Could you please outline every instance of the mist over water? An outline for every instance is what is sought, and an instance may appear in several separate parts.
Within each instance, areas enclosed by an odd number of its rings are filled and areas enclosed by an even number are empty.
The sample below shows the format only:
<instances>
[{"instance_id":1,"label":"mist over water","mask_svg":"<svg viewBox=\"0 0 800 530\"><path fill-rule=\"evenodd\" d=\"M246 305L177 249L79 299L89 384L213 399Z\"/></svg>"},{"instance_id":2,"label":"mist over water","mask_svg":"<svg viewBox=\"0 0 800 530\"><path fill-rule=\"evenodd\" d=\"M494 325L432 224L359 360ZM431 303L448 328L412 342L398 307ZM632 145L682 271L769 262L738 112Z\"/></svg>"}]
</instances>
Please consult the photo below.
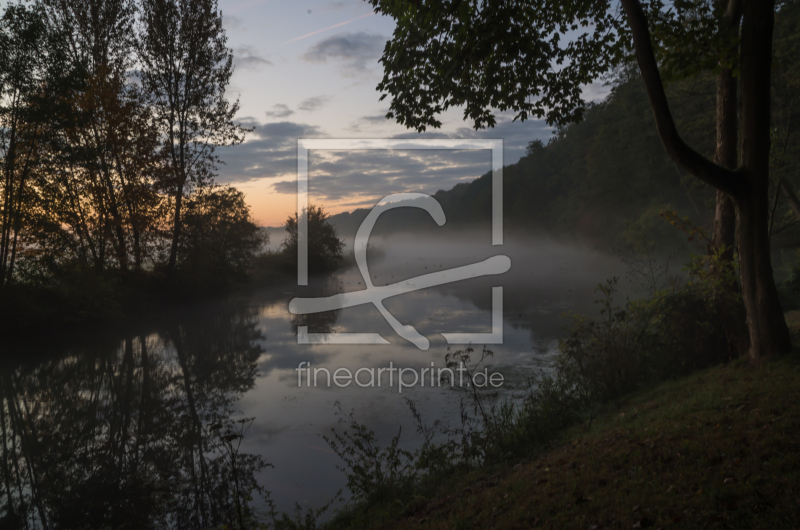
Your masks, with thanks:
<instances>
[{"instance_id":1,"label":"mist over water","mask_svg":"<svg viewBox=\"0 0 800 530\"><path fill-rule=\"evenodd\" d=\"M431 341L430 350L422 351L396 334L372 305L343 309L326 317L310 315L303 317L311 332L379 332L389 345L298 345L287 328L286 298L262 305L260 326L268 337L256 386L241 402L246 414L268 419L257 424L255 435L247 441L249 451L261 447L277 466L263 474L263 481L283 507L297 499L320 505L345 483L343 475L334 470L337 459L320 437L337 425L333 403L340 402L345 411L354 410L358 419L373 428L384 443L402 426L406 447L414 447L415 428L403 397L414 399L426 422L457 419L461 392L446 388L413 387L399 394L397 388L335 388L298 386L296 369L300 361L310 362L314 368L348 368L397 366L422 368L433 362L440 368L449 348L441 332L491 332L492 287L503 286L503 344L489 346L494 355L487 363L505 376L504 392L522 391L533 370L548 366L566 321L560 316L567 311L596 314L594 286L608 278L625 272L618 259L575 244L560 243L547 238L509 237L502 246L492 246L489 231L451 232L444 237L403 233L371 238L368 254L369 271L376 286L387 285L433 272L471 264L499 254L510 256L512 267L506 274L471 279L386 299L384 305L404 326L410 324ZM364 289L364 280L350 258L348 267L327 278L312 279L308 287L287 286L284 295L305 297L322 296ZM352 254L352 239L346 249Z\"/></svg>"},{"instance_id":2,"label":"mist over water","mask_svg":"<svg viewBox=\"0 0 800 530\"><path fill-rule=\"evenodd\" d=\"M404 325L412 325L431 342L427 352L398 336L372 304L309 315L291 315L287 306L294 297L317 297L364 289L364 281L352 258L352 241L347 241L345 266L333 275L311 278L308 286L298 287L295 281L177 312L168 319L140 326L125 336L94 341L51 356L47 362L16 366L3 381L6 395L27 395L39 408L39 429L79 430L81 425L58 421L46 404L54 399L46 388L55 388L79 410L87 408L82 392L100 378L118 382L102 386L104 413L97 417L92 442L104 447L106 438L119 431L118 415L131 432L114 449L138 461L140 426L186 421L186 429L208 434L207 424L255 418L240 447L243 454L260 455L275 468L251 469L252 476L271 493L279 509L292 510L295 500L304 506L318 507L326 503L346 482L338 458L320 436L339 426L335 403L373 429L384 444L402 428L402 446L413 449L420 443L404 397L414 400L426 423L457 420L463 391L427 383L398 391L398 384L340 388L321 378L315 388L303 376L298 387L298 367L301 362L329 370L389 367L444 367L448 345L441 333L491 331L492 287L503 287L503 344L491 345L490 370L504 374L503 394L510 397L524 390L532 371L549 366L566 321L560 316L567 311L596 315L594 286L612 276L624 276L625 269L618 259L582 246L540 237L507 237L502 246L492 246L489 230L451 231L434 234L391 233L371 237L368 253L369 272L376 287L506 254L512 266L505 274L475 278L387 298L384 307ZM307 326L310 333L379 333L389 345L297 344L298 326ZM214 447L195 440L195 458ZM149 441L176 436L168 431L148 433ZM191 469L170 473L191 476ZM58 454L63 448L42 449ZM627 292L620 292L618 302L623 302ZM71 384L59 378L68 373ZM154 389L153 380L164 380ZM465 347L451 344L451 351Z\"/></svg>"}]
</instances>

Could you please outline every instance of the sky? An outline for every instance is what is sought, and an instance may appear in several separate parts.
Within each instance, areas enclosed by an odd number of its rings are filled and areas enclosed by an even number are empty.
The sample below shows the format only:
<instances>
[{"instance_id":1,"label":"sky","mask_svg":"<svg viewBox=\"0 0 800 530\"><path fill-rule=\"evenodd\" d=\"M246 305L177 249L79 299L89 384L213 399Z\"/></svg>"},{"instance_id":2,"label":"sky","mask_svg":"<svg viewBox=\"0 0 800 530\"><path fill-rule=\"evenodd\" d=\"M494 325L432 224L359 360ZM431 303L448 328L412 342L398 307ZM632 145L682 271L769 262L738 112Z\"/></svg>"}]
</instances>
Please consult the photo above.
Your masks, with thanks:
<instances>
[{"instance_id":1,"label":"sky","mask_svg":"<svg viewBox=\"0 0 800 530\"><path fill-rule=\"evenodd\" d=\"M255 222L263 226L281 226L296 210L297 140L301 138L486 138L504 140L504 165L518 162L530 140L551 138L553 132L542 120L512 121L512 114L499 113L496 128L476 132L458 109L451 109L441 117L443 127L420 134L385 118L390 100L380 101L381 93L375 90L383 75L379 58L395 27L392 18L373 13L371 5L364 0L292 0L219 0L229 46L234 52L235 70L225 95L232 100L239 99L240 109L235 121L253 129L243 144L217 149L223 162L216 182L233 185L244 192ZM331 214L372 206L387 194L405 192L434 193L474 179L490 170L490 151L352 151L346 152L310 151L309 156L309 203L323 206ZM606 91L599 83L585 88L584 99L601 99Z\"/></svg>"}]
</instances>

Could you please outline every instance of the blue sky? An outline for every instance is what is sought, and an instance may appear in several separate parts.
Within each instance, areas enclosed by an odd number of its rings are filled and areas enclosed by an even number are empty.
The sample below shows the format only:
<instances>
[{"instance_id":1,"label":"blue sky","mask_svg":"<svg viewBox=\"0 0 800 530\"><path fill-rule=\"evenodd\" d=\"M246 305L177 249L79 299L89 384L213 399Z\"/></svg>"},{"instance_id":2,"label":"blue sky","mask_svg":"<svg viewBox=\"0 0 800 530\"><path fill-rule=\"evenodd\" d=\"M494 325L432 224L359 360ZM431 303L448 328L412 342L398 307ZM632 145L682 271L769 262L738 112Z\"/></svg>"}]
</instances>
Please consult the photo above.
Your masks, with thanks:
<instances>
[{"instance_id":1,"label":"blue sky","mask_svg":"<svg viewBox=\"0 0 800 530\"><path fill-rule=\"evenodd\" d=\"M281 225L295 210L296 146L297 138L378 138L415 137L419 134L384 118L389 101L381 101L376 87L383 75L379 61L385 42L390 38L395 25L390 18L372 13L371 5L361 0L330 1L244 0L220 0L229 47L234 51L236 69L228 89L228 97L241 100L238 121L255 129L243 145L220 149L219 153L226 164L220 168L219 183L230 183L244 191L257 222L271 226ZM376 202L385 194L410 191L431 193L477 177L489 170L488 155L441 152L439 156L375 152L352 157L345 153L312 154L309 169L311 203L324 205L331 214ZM499 115L497 128L477 132L462 118L460 109L452 109L442 117L443 128L422 135L453 138L503 138L505 164L517 162L530 140L550 138L552 132L542 121L511 122L511 115ZM591 100L602 97L606 91L599 84L588 87L584 94Z\"/></svg>"}]
</instances>

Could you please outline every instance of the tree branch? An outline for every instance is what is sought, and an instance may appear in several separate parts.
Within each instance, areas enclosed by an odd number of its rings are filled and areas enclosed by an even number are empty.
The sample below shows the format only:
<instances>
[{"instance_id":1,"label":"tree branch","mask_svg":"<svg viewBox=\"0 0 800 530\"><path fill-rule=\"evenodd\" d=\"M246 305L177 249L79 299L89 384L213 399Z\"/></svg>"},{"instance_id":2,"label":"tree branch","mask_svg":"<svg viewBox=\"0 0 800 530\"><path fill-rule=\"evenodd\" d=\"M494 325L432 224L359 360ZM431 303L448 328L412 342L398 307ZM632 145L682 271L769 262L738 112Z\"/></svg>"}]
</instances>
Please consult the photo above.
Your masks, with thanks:
<instances>
[{"instance_id":1,"label":"tree branch","mask_svg":"<svg viewBox=\"0 0 800 530\"><path fill-rule=\"evenodd\" d=\"M738 25L742 15L744 0L728 0L725 16L732 23Z\"/></svg>"},{"instance_id":2,"label":"tree branch","mask_svg":"<svg viewBox=\"0 0 800 530\"><path fill-rule=\"evenodd\" d=\"M781 179L779 185L780 189L783 193L787 199L792 209L797 216L800 221L800 202L797 197L790 185L789 185L785 179Z\"/></svg>"},{"instance_id":3,"label":"tree branch","mask_svg":"<svg viewBox=\"0 0 800 530\"><path fill-rule=\"evenodd\" d=\"M668 155L682 168L714 187L734 197L741 194L745 188L745 180L738 170L729 170L712 162L686 144L680 136L675 125L666 96L652 45L646 17L638 0L621 0L632 34L638 64L656 122L658 133Z\"/></svg>"}]
</instances>

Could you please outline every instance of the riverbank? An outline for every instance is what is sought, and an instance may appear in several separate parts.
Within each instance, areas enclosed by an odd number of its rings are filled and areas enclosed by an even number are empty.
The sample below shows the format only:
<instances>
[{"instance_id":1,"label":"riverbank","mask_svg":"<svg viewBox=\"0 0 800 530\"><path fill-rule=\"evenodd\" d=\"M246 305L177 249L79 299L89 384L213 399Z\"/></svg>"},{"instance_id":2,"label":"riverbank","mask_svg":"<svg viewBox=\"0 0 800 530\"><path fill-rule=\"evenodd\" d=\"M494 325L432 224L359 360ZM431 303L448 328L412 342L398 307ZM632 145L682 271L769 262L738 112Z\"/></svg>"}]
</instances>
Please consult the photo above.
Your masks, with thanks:
<instances>
[{"instance_id":1,"label":"riverbank","mask_svg":"<svg viewBox=\"0 0 800 530\"><path fill-rule=\"evenodd\" d=\"M333 528L635 528L658 527L693 528L790 528L800 519L800 351L755 368L745 358L693 374L620 399L590 423L568 429L544 452L455 476L441 483L432 495L411 497L406 503L390 500L341 515L333 523ZM800 315L793 313L786 316L796 331Z\"/></svg>"},{"instance_id":2,"label":"riverbank","mask_svg":"<svg viewBox=\"0 0 800 530\"><path fill-rule=\"evenodd\" d=\"M7 342L28 344L32 341L48 341L56 337L60 343L72 337L80 338L88 333L111 332L127 329L132 323L154 320L182 309L200 304L217 303L256 289L268 289L293 279L292 275L277 270L259 270L247 276L218 279L175 276L173 279L162 273L147 271L83 271L65 276L44 286L22 284L14 285L0 293L0 331Z\"/></svg>"}]
</instances>

